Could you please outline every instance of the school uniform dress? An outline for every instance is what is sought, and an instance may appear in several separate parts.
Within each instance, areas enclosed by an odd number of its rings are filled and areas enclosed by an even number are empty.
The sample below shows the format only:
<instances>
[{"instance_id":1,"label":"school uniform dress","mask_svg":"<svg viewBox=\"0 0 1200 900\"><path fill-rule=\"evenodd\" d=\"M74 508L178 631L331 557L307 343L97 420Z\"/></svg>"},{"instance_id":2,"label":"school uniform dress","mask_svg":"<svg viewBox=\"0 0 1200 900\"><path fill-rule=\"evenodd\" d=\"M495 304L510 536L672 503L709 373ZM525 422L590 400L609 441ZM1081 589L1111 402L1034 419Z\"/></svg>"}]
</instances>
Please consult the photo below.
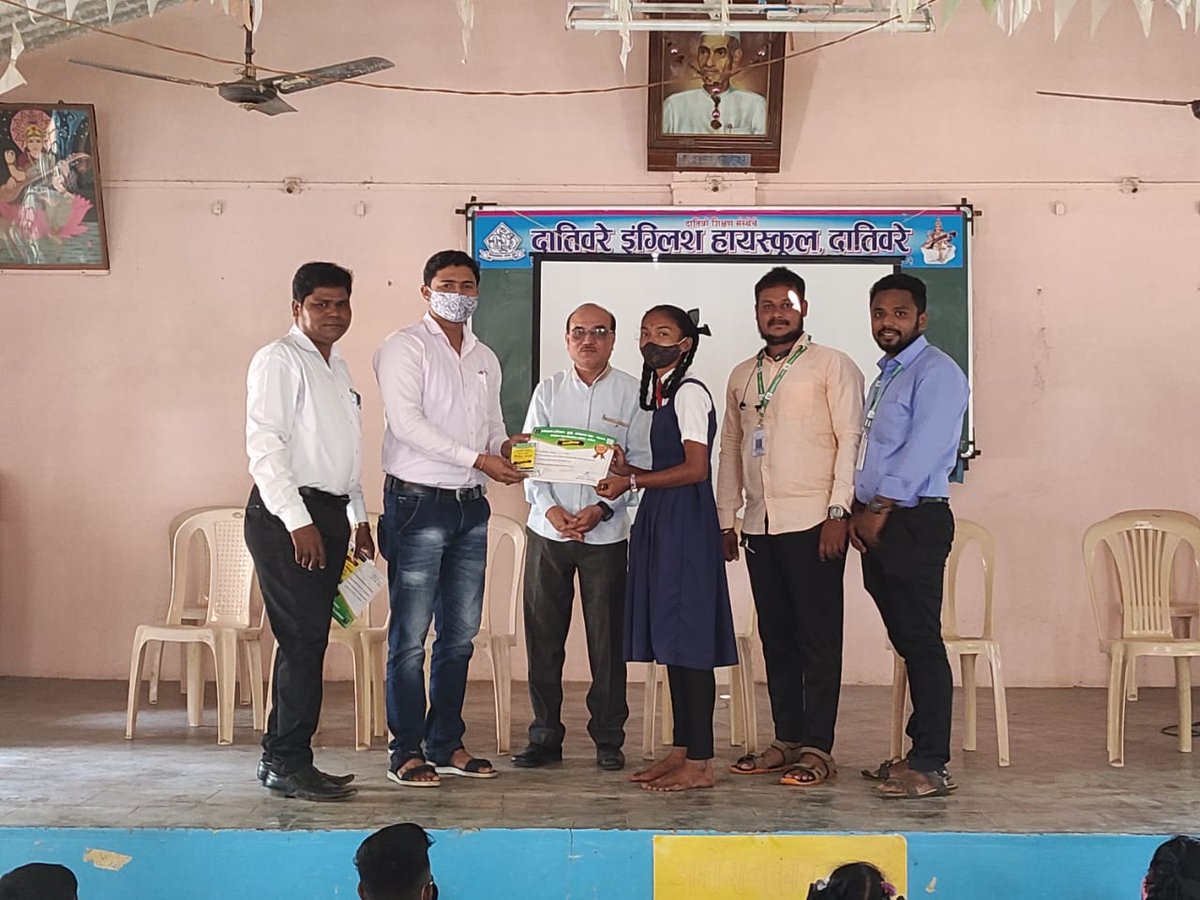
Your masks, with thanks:
<instances>
[{"instance_id":1,"label":"school uniform dress","mask_svg":"<svg viewBox=\"0 0 1200 900\"><path fill-rule=\"evenodd\" d=\"M710 669L737 664L737 655L721 539L711 475L699 482L671 488L647 488L642 494L629 540L629 585L626 592L625 657L634 662L654 662L693 669ZM681 464L684 460L683 441L705 439L711 455L718 422L707 387L693 378L684 380L674 398L662 400L650 423L651 469L656 472ZM680 407L707 400L707 435L680 433Z\"/></svg>"}]
</instances>

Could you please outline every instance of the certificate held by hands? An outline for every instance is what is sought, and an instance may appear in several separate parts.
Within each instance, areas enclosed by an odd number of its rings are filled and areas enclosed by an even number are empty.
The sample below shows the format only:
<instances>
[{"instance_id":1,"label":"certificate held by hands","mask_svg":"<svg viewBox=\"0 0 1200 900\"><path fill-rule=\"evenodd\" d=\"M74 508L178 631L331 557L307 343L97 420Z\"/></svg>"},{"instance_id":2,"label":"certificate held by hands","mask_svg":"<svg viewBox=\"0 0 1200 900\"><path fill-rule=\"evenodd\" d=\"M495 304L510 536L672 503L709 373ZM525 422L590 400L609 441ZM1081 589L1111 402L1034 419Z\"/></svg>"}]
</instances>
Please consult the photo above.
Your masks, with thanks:
<instances>
[{"instance_id":1,"label":"certificate held by hands","mask_svg":"<svg viewBox=\"0 0 1200 900\"><path fill-rule=\"evenodd\" d=\"M603 434L579 429L545 427L533 429L529 442L515 445L512 449L512 463L528 475L529 479L550 482L594 485L607 476L615 439Z\"/></svg>"}]
</instances>

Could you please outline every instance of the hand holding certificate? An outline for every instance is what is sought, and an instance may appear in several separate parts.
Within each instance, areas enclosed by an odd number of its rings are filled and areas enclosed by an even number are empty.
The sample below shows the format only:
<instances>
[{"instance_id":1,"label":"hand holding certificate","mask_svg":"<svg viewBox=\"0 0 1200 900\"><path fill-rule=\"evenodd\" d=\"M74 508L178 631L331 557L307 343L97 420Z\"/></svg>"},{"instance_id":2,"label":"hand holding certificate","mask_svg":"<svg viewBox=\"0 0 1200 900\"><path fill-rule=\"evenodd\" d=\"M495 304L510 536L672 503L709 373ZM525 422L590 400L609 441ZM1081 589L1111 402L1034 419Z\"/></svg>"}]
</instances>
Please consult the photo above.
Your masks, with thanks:
<instances>
[{"instance_id":1,"label":"hand holding certificate","mask_svg":"<svg viewBox=\"0 0 1200 900\"><path fill-rule=\"evenodd\" d=\"M607 475L616 444L614 439L604 434L578 429L544 427L534 429L528 442L514 445L512 449L512 462L531 479L550 482L594 485Z\"/></svg>"}]
</instances>

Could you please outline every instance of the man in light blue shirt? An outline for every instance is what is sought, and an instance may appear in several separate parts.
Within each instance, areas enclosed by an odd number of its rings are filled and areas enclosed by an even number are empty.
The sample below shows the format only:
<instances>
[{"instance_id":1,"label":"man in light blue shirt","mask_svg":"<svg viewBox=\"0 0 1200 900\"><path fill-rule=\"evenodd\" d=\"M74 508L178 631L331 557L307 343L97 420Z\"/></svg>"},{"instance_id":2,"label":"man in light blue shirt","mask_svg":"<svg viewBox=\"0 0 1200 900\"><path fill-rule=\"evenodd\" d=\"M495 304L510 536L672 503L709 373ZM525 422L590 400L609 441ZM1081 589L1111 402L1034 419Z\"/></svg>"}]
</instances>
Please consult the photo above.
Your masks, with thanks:
<instances>
[{"instance_id":1,"label":"man in light blue shirt","mask_svg":"<svg viewBox=\"0 0 1200 900\"><path fill-rule=\"evenodd\" d=\"M524 486L530 509L524 582L524 616L531 702L534 714L528 746L512 758L516 767L533 768L561 760L565 730L561 721L562 671L578 574L592 682L587 698L590 717L588 731L596 745L597 766L610 771L623 768L624 724L629 714L625 695L626 669L622 647L629 520L626 510L632 491L608 505L588 486L527 480ZM587 303L568 316L565 342L573 365L542 381L534 390L523 431L547 426L580 428L612 436L624 448L632 465L650 467L649 414L640 408L638 380L608 365L615 343L616 319L609 311Z\"/></svg>"},{"instance_id":2,"label":"man in light blue shirt","mask_svg":"<svg viewBox=\"0 0 1200 900\"><path fill-rule=\"evenodd\" d=\"M876 603L894 648L905 661L913 708L906 730L913 744L906 758L886 761L863 775L882 782L878 792L886 798L913 798L946 795L958 787L945 768L949 758L952 703L952 676L941 635L943 572L954 534L954 520L948 502L949 476L955 465L969 393L967 378L951 357L926 341L926 287L920 279L900 272L881 279L871 288L871 319L874 338L886 355L879 361L880 374L869 391L865 406L863 434L855 476L855 504L850 537L862 556L864 584Z\"/></svg>"}]
</instances>

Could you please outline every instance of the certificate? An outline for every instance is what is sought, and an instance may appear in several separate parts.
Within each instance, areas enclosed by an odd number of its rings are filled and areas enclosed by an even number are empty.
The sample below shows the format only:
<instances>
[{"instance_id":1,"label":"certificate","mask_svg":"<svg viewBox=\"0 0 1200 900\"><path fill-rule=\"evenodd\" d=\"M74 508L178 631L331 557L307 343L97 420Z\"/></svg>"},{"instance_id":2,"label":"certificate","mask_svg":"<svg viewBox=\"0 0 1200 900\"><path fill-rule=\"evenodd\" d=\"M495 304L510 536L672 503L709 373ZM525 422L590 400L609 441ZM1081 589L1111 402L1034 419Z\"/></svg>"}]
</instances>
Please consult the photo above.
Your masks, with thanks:
<instances>
[{"instance_id":1,"label":"certificate","mask_svg":"<svg viewBox=\"0 0 1200 900\"><path fill-rule=\"evenodd\" d=\"M529 479L550 482L594 485L607 476L615 439L603 434L579 429L544 427L533 429L529 442L513 445L511 457L513 464L527 474Z\"/></svg>"}]
</instances>

